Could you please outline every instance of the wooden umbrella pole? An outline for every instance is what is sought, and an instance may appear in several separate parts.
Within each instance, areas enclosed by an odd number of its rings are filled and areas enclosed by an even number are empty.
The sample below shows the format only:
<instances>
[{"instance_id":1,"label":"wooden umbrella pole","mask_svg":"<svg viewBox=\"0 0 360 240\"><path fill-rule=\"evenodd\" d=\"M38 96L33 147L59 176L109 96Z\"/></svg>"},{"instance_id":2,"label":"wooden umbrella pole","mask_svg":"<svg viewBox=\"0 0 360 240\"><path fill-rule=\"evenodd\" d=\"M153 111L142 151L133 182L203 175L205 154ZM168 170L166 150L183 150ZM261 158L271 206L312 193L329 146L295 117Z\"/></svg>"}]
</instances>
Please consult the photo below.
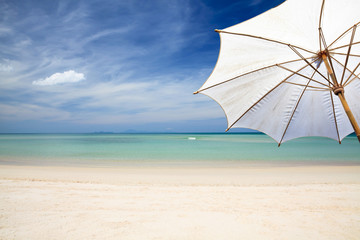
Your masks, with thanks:
<instances>
[{"instance_id":1,"label":"wooden umbrella pole","mask_svg":"<svg viewBox=\"0 0 360 240\"><path fill-rule=\"evenodd\" d=\"M326 53L322 53L321 55L326 67L329 74L334 84L334 94L338 96L347 115L349 119L357 137L360 143L360 129L353 114L352 113L348 104L346 100L344 95L344 91L343 86L339 85L337 81L334 73L328 61Z\"/></svg>"},{"instance_id":2,"label":"wooden umbrella pole","mask_svg":"<svg viewBox=\"0 0 360 240\"><path fill-rule=\"evenodd\" d=\"M344 96L343 92L341 92L336 96L338 96L341 102L348 117L353 127L357 137L360 143L360 129L350 109Z\"/></svg>"}]
</instances>

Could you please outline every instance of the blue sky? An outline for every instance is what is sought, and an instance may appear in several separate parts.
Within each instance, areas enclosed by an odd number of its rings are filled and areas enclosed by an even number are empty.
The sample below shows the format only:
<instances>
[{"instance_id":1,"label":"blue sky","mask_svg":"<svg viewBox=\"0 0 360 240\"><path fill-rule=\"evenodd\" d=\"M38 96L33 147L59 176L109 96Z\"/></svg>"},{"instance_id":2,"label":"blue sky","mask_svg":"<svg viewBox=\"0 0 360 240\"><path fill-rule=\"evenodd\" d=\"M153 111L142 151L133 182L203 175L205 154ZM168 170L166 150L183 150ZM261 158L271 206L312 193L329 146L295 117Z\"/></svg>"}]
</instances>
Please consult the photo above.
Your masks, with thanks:
<instances>
[{"instance_id":1,"label":"blue sky","mask_svg":"<svg viewBox=\"0 0 360 240\"><path fill-rule=\"evenodd\" d=\"M226 128L226 118L220 106L205 96L191 94L200 87L210 74L216 62L220 44L218 35L213 29L221 29L239 23L281 3L284 0L241 0L237 1L217 0L79 0L21 0L0 0L0 132L6 133L49 132L89 132L102 131L121 132L132 130L143 132L223 132Z\"/></svg>"}]
</instances>

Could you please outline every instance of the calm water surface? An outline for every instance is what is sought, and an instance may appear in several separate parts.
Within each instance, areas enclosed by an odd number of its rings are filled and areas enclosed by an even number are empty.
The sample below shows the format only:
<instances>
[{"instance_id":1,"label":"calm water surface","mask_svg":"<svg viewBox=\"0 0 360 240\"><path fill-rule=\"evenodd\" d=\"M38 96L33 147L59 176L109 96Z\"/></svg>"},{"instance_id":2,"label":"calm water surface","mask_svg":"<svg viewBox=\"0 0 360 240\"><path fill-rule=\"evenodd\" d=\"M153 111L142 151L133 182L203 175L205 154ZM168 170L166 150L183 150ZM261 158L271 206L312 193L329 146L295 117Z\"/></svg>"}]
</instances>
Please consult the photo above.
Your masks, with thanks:
<instances>
[{"instance_id":1,"label":"calm water surface","mask_svg":"<svg viewBox=\"0 0 360 240\"><path fill-rule=\"evenodd\" d=\"M350 136L344 139L341 145L333 140L325 138L302 138L286 142L279 148L274 140L264 134L0 134L0 164L51 165L82 165L107 166L128 165L143 166L157 164L164 165L190 165L195 163L204 165L211 164L228 164L254 163L306 164L336 164L346 165L351 164L360 165L360 145L355 136Z\"/></svg>"}]
</instances>

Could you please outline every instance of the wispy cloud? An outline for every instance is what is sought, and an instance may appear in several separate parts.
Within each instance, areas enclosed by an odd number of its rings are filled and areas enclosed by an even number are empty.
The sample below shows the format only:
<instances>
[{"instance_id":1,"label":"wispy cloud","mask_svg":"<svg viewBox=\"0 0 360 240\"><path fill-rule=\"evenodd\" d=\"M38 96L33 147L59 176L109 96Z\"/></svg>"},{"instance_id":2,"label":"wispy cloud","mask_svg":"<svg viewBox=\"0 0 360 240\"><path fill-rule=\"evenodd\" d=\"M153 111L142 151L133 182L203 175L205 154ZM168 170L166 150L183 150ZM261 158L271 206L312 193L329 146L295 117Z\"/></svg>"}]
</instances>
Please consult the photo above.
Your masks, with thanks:
<instances>
[{"instance_id":1,"label":"wispy cloud","mask_svg":"<svg viewBox=\"0 0 360 240\"><path fill-rule=\"evenodd\" d=\"M3 59L1 60L0 61L0 72L9 72L13 70L13 68L9 59Z\"/></svg>"},{"instance_id":2,"label":"wispy cloud","mask_svg":"<svg viewBox=\"0 0 360 240\"><path fill-rule=\"evenodd\" d=\"M0 121L5 122L9 121L10 122L19 121L37 120L41 119L43 121L67 121L71 114L66 111L51 107L47 107L36 104L30 104L22 102L17 102L13 103L7 102L9 103L0 103L0 107L5 114L0 114Z\"/></svg>"}]
</instances>

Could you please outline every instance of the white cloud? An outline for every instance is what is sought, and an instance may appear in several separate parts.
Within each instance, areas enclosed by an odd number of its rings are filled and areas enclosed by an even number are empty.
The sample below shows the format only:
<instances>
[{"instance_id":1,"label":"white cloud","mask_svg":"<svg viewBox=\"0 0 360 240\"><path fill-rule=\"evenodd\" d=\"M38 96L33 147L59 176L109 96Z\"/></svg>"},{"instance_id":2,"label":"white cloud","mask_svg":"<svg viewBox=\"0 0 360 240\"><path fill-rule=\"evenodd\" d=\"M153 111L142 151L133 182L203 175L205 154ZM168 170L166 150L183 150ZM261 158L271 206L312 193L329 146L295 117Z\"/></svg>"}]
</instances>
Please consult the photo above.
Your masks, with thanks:
<instances>
[{"instance_id":1,"label":"white cloud","mask_svg":"<svg viewBox=\"0 0 360 240\"><path fill-rule=\"evenodd\" d=\"M56 73L44 79L31 82L35 85L54 85L64 83L73 83L81 81L85 79L85 77L83 73L78 73L73 70L69 70L62 73Z\"/></svg>"}]
</instances>

